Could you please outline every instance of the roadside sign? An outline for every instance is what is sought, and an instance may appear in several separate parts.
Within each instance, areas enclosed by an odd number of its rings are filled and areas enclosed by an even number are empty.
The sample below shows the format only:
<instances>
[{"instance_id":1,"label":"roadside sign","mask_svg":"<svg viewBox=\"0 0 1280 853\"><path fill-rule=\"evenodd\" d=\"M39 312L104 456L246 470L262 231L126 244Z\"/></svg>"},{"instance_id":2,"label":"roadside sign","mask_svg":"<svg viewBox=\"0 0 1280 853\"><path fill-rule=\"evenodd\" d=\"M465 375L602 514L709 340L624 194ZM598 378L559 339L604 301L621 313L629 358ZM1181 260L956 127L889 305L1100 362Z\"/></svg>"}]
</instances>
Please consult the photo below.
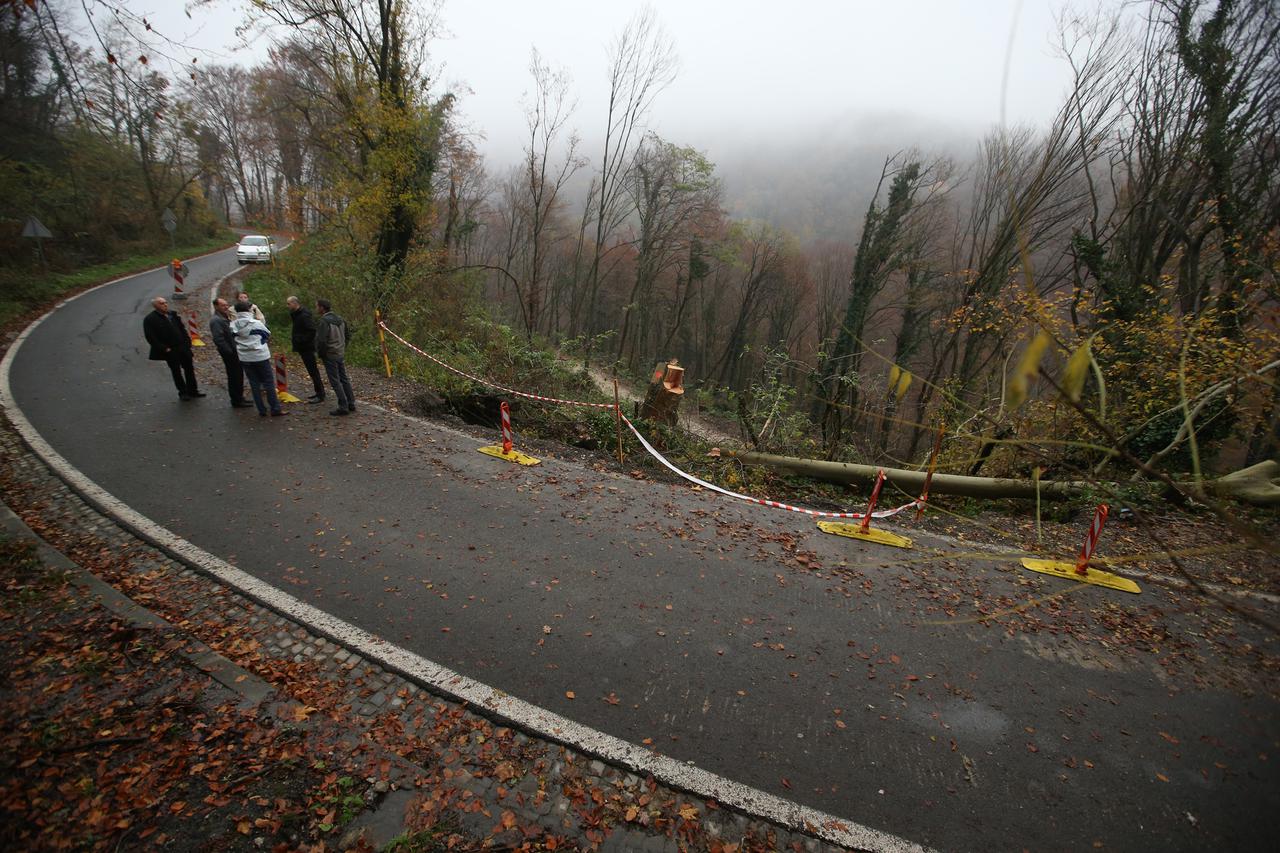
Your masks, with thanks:
<instances>
[{"instance_id":1,"label":"roadside sign","mask_svg":"<svg viewBox=\"0 0 1280 853\"><path fill-rule=\"evenodd\" d=\"M29 216L26 221L22 233L22 237L26 238L43 239L52 239L53 235L35 216Z\"/></svg>"},{"instance_id":2,"label":"roadside sign","mask_svg":"<svg viewBox=\"0 0 1280 853\"><path fill-rule=\"evenodd\" d=\"M24 224L22 238L34 239L36 243L37 254L42 268L46 266L42 243L44 239L52 239L53 235L49 229L34 216L29 216Z\"/></svg>"},{"instance_id":3,"label":"roadside sign","mask_svg":"<svg viewBox=\"0 0 1280 853\"><path fill-rule=\"evenodd\" d=\"M163 226L171 235L176 231L177 223L177 219L175 214L170 208L166 208L161 216L161 221Z\"/></svg>"}]
</instances>

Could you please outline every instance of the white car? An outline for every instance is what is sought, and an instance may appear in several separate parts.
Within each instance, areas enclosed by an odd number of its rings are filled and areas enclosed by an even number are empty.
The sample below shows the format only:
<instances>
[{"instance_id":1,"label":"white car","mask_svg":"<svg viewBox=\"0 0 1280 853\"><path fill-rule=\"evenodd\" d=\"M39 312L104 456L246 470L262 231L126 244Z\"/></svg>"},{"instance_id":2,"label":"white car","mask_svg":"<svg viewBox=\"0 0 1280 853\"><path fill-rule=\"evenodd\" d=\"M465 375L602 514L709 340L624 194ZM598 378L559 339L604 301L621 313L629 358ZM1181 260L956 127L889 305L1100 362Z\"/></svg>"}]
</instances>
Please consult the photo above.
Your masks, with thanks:
<instances>
[{"instance_id":1,"label":"white car","mask_svg":"<svg viewBox=\"0 0 1280 853\"><path fill-rule=\"evenodd\" d=\"M247 235L240 240L236 250L237 259L240 264L251 263L273 263L276 251L276 245L273 237L258 235Z\"/></svg>"}]
</instances>

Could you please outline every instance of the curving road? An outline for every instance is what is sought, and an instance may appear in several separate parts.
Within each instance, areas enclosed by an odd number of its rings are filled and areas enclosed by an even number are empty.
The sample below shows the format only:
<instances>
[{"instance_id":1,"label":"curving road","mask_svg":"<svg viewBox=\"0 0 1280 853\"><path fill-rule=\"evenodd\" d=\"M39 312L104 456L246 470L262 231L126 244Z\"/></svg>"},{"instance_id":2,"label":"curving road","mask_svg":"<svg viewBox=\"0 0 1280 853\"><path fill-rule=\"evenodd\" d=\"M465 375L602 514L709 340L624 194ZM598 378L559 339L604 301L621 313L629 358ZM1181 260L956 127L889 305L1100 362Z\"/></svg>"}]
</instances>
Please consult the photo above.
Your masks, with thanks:
<instances>
[{"instance_id":1,"label":"curving road","mask_svg":"<svg viewBox=\"0 0 1280 853\"><path fill-rule=\"evenodd\" d=\"M217 386L200 402L178 403L163 364L148 363L140 326L151 296L169 289L160 270L114 283L63 305L35 329L12 361L12 398L46 440L88 477L148 517L270 584L427 658L592 727L753 786L916 842L945 849L1184 849L1269 847L1280 827L1276 678L1222 664L1197 615L1153 586L1139 599L1088 587L1071 596L1070 612L1013 628L950 619L972 615L973 600L1061 590L1062 584L985 558L945 559L957 546L919 535L914 565L893 564L900 556L818 533L802 517L736 505L687 488L637 481L570 459L548 458L536 469L508 466L474 452L476 440L443 426L364 407L355 418L326 418L327 407L295 405L289 419L259 419L253 410L231 410ZM1092 627L1108 602L1121 606L1121 620L1153 620L1191 643L1190 663L1178 670L1158 653L1126 651L1054 631L1070 620ZM207 284L236 266L230 250L191 261L192 284ZM1275 642L1233 625L1257 649Z\"/></svg>"}]
</instances>

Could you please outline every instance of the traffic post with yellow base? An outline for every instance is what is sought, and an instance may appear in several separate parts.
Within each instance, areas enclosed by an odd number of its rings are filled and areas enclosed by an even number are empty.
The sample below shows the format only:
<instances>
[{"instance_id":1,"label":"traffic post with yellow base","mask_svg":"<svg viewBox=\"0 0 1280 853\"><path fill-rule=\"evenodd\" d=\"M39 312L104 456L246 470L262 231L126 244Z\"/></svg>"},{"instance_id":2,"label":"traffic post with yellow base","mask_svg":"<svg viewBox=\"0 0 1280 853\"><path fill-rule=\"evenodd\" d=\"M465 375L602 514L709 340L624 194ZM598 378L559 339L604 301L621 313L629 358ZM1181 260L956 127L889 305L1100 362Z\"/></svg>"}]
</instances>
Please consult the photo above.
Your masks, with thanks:
<instances>
[{"instance_id":1,"label":"traffic post with yellow base","mask_svg":"<svg viewBox=\"0 0 1280 853\"><path fill-rule=\"evenodd\" d=\"M277 395L278 399L283 403L298 403L303 401L301 399L289 392L287 384L287 374L286 357L282 354L274 355L274 361Z\"/></svg>"},{"instance_id":2,"label":"traffic post with yellow base","mask_svg":"<svg viewBox=\"0 0 1280 853\"><path fill-rule=\"evenodd\" d=\"M1136 594L1141 592L1140 588L1133 580L1088 566L1095 549L1109 511L1107 504L1099 504L1089 531L1079 556L1075 562L1028 558L1023 558L1020 563L1029 570L1062 578Z\"/></svg>"},{"instance_id":3,"label":"traffic post with yellow base","mask_svg":"<svg viewBox=\"0 0 1280 853\"><path fill-rule=\"evenodd\" d=\"M884 470L879 469L867 509L860 526L843 522L821 521L817 523L819 529L826 533L899 548L912 548L912 540L885 530L871 528L870 524L881 489L886 477Z\"/></svg>"},{"instance_id":4,"label":"traffic post with yellow base","mask_svg":"<svg viewBox=\"0 0 1280 853\"><path fill-rule=\"evenodd\" d=\"M515 450L513 446L513 433L510 420L509 405L504 401L500 404L501 424L503 440L501 445L486 446L478 448L478 452L506 461L522 465L529 466L540 464L540 460Z\"/></svg>"},{"instance_id":5,"label":"traffic post with yellow base","mask_svg":"<svg viewBox=\"0 0 1280 853\"><path fill-rule=\"evenodd\" d=\"M190 309L187 314L187 324L188 332L192 347L204 347L206 345L200 335L196 311Z\"/></svg>"}]
</instances>

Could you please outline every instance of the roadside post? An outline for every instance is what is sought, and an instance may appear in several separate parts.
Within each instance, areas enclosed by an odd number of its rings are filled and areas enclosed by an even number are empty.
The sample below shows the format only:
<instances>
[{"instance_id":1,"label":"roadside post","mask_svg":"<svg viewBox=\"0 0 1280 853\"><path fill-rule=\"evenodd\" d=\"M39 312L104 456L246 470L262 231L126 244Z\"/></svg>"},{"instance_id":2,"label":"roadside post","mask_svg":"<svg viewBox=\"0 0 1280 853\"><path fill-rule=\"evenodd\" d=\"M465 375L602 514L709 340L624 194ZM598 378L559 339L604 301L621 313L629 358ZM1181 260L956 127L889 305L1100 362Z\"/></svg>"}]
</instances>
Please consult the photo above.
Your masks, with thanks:
<instances>
[{"instance_id":1,"label":"roadside post","mask_svg":"<svg viewBox=\"0 0 1280 853\"><path fill-rule=\"evenodd\" d=\"M502 401L500 405L500 423L503 442L499 445L491 445L477 448L478 452L506 461L522 465L529 466L540 464L540 460L522 453L514 449L514 434L511 426L510 411L506 401Z\"/></svg>"},{"instance_id":2,"label":"roadside post","mask_svg":"<svg viewBox=\"0 0 1280 853\"><path fill-rule=\"evenodd\" d=\"M375 322L377 327L381 352L383 358L385 373L387 378L391 378L392 373L382 320L380 310L375 308Z\"/></svg>"},{"instance_id":3,"label":"roadside post","mask_svg":"<svg viewBox=\"0 0 1280 853\"><path fill-rule=\"evenodd\" d=\"M921 495L917 502L915 520L917 524L922 518L928 499L931 482L936 469L936 465L945 429L945 422L939 424L934 444L929 461L926 476Z\"/></svg>"},{"instance_id":4,"label":"roadside post","mask_svg":"<svg viewBox=\"0 0 1280 853\"><path fill-rule=\"evenodd\" d=\"M184 301L188 298L188 294L184 292L182 287L189 272L187 265L178 258L173 258L168 267L168 273L174 282L174 290L171 298L177 301Z\"/></svg>"},{"instance_id":5,"label":"roadside post","mask_svg":"<svg viewBox=\"0 0 1280 853\"><path fill-rule=\"evenodd\" d=\"M37 255L42 269L47 269L47 264L43 252L42 243L44 239L53 239L53 234L34 216L29 216L24 225L22 233L22 238L34 239L36 243Z\"/></svg>"},{"instance_id":6,"label":"roadside post","mask_svg":"<svg viewBox=\"0 0 1280 853\"><path fill-rule=\"evenodd\" d=\"M823 532L874 543L902 548L912 548L912 542L909 538L881 529L872 529L871 523L882 487L886 479L885 471L879 468L867 507L860 525L855 525L843 522L820 521L816 524Z\"/></svg>"},{"instance_id":7,"label":"roadside post","mask_svg":"<svg viewBox=\"0 0 1280 853\"><path fill-rule=\"evenodd\" d=\"M177 224L177 218L171 208L166 208L161 215L161 221L162 225L169 235L172 249L175 245L175 235Z\"/></svg>"},{"instance_id":8,"label":"roadside post","mask_svg":"<svg viewBox=\"0 0 1280 853\"><path fill-rule=\"evenodd\" d=\"M1079 555L1074 562L1058 560L1023 558L1020 564L1032 571L1136 594L1141 592L1140 587L1130 579L1089 566L1101 535L1102 530L1109 513L1108 504L1099 504Z\"/></svg>"}]
</instances>

